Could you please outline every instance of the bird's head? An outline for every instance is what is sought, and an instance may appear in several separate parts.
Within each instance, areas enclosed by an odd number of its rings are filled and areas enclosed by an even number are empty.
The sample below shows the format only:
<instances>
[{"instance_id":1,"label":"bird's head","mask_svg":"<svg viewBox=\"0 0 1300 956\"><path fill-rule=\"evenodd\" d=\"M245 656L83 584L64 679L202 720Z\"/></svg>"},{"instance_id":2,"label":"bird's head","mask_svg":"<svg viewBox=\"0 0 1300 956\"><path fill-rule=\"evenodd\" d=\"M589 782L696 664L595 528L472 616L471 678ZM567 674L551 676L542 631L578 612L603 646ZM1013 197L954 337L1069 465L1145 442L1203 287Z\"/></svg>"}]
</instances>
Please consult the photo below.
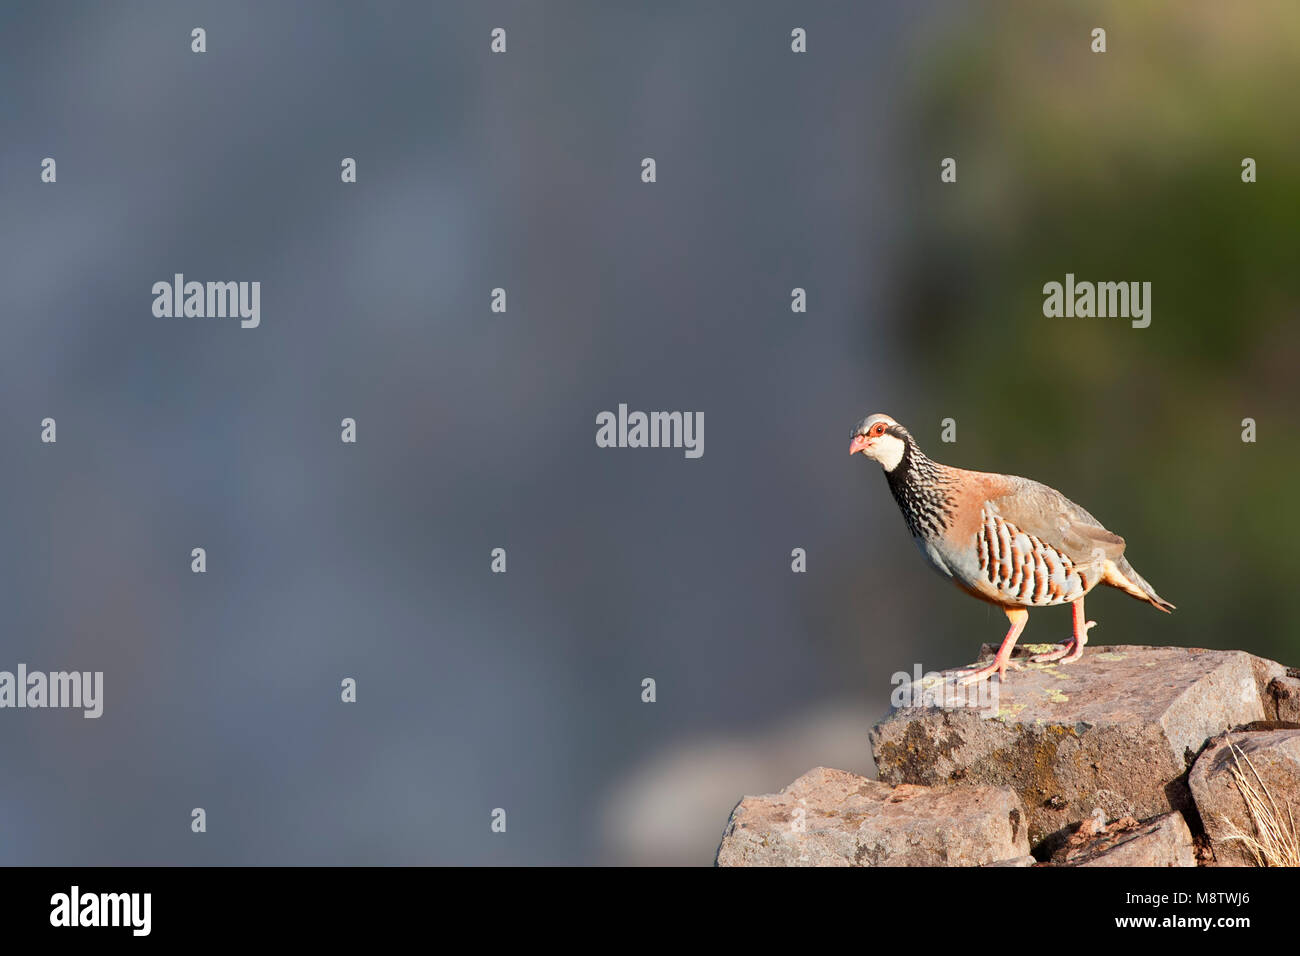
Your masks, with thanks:
<instances>
[{"instance_id":1,"label":"bird's head","mask_svg":"<svg viewBox=\"0 0 1300 956\"><path fill-rule=\"evenodd\" d=\"M881 413L877 413L868 416L856 425L851 434L850 455L860 452L865 456L878 462L886 472L892 472L904 458L911 437L905 428L889 416Z\"/></svg>"}]
</instances>

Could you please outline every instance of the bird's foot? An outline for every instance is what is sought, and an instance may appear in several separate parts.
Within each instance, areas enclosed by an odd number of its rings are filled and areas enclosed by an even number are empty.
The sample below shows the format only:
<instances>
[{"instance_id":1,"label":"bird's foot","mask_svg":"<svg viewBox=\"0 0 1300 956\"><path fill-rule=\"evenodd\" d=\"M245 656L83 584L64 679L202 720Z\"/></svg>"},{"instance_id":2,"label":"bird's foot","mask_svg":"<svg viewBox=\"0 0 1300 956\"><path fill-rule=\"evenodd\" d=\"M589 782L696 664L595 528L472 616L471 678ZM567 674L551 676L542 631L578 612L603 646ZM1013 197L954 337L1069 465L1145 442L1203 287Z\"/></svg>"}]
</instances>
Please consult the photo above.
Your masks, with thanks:
<instances>
[{"instance_id":1,"label":"bird's foot","mask_svg":"<svg viewBox=\"0 0 1300 956\"><path fill-rule=\"evenodd\" d=\"M1021 665L1013 661L996 659L987 666L962 669L952 672L957 686L963 686L989 679L996 673L999 677L999 681L1003 680L1007 669L1017 670L1021 669Z\"/></svg>"},{"instance_id":2,"label":"bird's foot","mask_svg":"<svg viewBox=\"0 0 1300 956\"><path fill-rule=\"evenodd\" d=\"M1052 662L1067 663L1075 662L1082 657L1087 631L1096 625L1096 621L1088 621L1084 626L1082 640L1073 636L1058 646L1056 650L1042 654L1038 654L1031 658L1031 663L1048 663Z\"/></svg>"},{"instance_id":3,"label":"bird's foot","mask_svg":"<svg viewBox=\"0 0 1300 956\"><path fill-rule=\"evenodd\" d=\"M1031 662L1038 664L1062 661L1075 652L1077 643L1073 638L1069 638L1052 651L1036 655L1030 658Z\"/></svg>"}]
</instances>

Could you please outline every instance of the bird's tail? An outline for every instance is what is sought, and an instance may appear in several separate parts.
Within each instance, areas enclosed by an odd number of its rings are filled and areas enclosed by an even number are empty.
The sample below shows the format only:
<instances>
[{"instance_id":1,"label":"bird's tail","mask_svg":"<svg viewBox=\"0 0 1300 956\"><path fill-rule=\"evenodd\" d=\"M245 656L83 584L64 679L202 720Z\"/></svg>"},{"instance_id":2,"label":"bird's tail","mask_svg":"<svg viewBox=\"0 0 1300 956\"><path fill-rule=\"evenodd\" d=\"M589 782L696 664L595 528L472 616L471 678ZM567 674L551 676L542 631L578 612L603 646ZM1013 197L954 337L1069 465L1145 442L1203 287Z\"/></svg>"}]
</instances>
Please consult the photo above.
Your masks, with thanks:
<instances>
[{"instance_id":1,"label":"bird's tail","mask_svg":"<svg viewBox=\"0 0 1300 956\"><path fill-rule=\"evenodd\" d=\"M1175 609L1174 605L1160 597L1149 583L1139 575L1126 558L1121 556L1118 561L1112 562L1107 574L1106 582L1147 603L1167 613Z\"/></svg>"}]
</instances>

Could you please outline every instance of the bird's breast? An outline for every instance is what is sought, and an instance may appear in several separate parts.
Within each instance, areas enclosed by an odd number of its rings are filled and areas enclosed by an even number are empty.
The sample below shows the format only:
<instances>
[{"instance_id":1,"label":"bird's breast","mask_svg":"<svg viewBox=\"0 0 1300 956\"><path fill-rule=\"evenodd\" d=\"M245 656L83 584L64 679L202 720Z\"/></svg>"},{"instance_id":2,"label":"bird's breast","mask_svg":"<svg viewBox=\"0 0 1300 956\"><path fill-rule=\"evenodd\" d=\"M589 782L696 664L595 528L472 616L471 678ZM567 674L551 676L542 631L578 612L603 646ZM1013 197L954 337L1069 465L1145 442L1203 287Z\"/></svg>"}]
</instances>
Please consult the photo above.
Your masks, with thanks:
<instances>
[{"instance_id":1,"label":"bird's breast","mask_svg":"<svg viewBox=\"0 0 1300 956\"><path fill-rule=\"evenodd\" d=\"M914 536L914 540L923 557L929 565L942 575L950 578L954 577L954 571L949 561L951 556L946 556L938 545L919 536Z\"/></svg>"}]
</instances>

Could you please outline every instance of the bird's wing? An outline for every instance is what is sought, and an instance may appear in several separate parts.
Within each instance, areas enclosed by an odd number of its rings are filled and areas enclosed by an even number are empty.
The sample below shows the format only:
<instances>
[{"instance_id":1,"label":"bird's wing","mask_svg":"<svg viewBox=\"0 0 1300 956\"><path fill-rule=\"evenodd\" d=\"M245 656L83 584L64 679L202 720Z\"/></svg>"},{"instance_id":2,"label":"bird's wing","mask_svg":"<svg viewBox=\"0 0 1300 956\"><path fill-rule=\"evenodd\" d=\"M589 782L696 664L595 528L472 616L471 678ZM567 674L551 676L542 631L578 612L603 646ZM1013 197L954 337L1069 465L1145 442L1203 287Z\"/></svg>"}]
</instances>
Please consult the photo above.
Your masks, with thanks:
<instances>
[{"instance_id":1,"label":"bird's wing","mask_svg":"<svg viewBox=\"0 0 1300 956\"><path fill-rule=\"evenodd\" d=\"M1109 531L1087 511L1050 487L1027 479L1013 480L1013 489L1004 494L989 499L988 503L1002 518L1025 533L1036 537L1077 563L1092 563L1102 560L1119 560L1126 546L1123 538Z\"/></svg>"}]
</instances>

